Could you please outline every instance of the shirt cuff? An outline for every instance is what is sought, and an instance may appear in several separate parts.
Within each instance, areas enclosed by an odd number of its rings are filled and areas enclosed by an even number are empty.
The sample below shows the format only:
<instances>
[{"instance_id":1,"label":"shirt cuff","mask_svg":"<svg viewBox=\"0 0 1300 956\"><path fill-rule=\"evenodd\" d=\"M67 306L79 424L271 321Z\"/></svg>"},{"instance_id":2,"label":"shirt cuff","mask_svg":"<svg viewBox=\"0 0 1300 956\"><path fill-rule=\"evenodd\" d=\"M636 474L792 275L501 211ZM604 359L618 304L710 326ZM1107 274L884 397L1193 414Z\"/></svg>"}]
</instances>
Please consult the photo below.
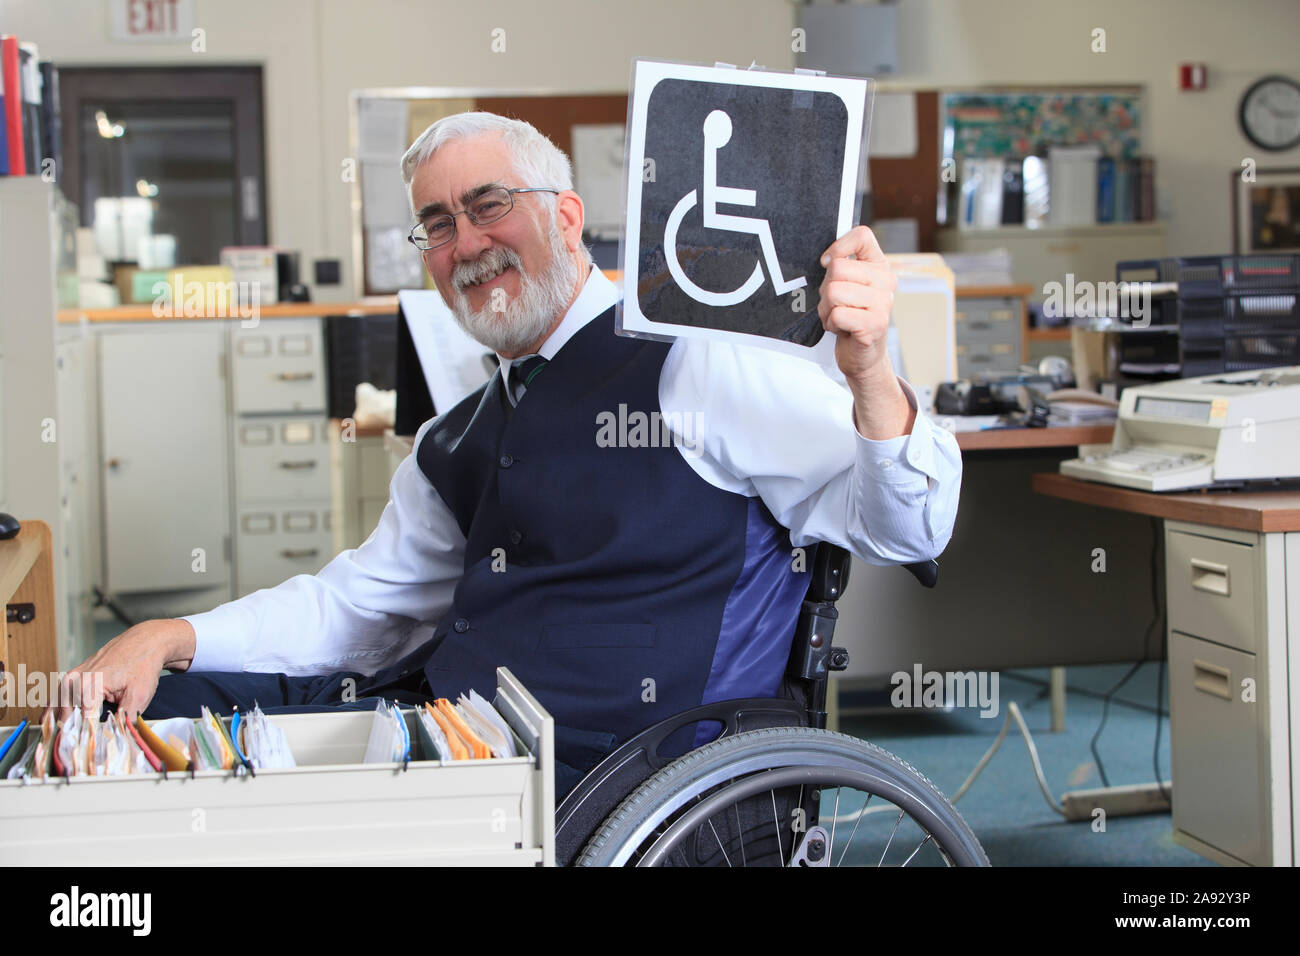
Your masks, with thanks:
<instances>
[{"instance_id":1,"label":"shirt cuff","mask_svg":"<svg viewBox=\"0 0 1300 956\"><path fill-rule=\"evenodd\" d=\"M188 670L195 672L244 672L247 658L245 635L251 633L248 621L240 620L242 609L235 607L233 602L218 607L211 611L184 616L180 618L190 623L195 633L195 653Z\"/></svg>"},{"instance_id":2,"label":"shirt cuff","mask_svg":"<svg viewBox=\"0 0 1300 956\"><path fill-rule=\"evenodd\" d=\"M919 409L917 398L910 385L900 378L896 378L915 414L911 433L884 440L869 439L861 435L854 417L853 426L858 439L858 457L866 472L878 480L890 483L901 483L915 480L918 476L937 478L933 457L934 425ZM855 415L851 406L850 415Z\"/></svg>"}]
</instances>

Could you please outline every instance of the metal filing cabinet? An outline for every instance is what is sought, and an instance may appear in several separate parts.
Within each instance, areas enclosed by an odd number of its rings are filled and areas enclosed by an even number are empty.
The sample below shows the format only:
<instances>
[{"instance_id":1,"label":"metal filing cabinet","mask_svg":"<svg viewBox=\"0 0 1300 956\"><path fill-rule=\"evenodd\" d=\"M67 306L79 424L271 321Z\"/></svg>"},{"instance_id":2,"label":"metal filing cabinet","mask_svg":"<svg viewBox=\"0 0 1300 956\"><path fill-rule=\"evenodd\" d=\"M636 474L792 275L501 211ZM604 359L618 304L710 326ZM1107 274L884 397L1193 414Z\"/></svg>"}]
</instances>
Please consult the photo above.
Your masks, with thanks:
<instances>
[{"instance_id":1,"label":"metal filing cabinet","mask_svg":"<svg viewBox=\"0 0 1300 956\"><path fill-rule=\"evenodd\" d=\"M304 412L324 412L326 408L322 326L320 318L264 320L252 328L244 328L242 323L230 323L232 366L233 405L236 415Z\"/></svg>"},{"instance_id":2,"label":"metal filing cabinet","mask_svg":"<svg viewBox=\"0 0 1300 956\"><path fill-rule=\"evenodd\" d=\"M1295 860L1290 710L1287 637L1296 617L1288 624L1288 564L1300 557L1300 534L1256 533L1166 520L1165 529L1171 707L1172 809L1175 841L1224 864L1291 865Z\"/></svg>"},{"instance_id":3,"label":"metal filing cabinet","mask_svg":"<svg viewBox=\"0 0 1300 956\"><path fill-rule=\"evenodd\" d=\"M263 588L272 587L299 573L314 573L332 558L330 463L322 327L320 318L264 320L252 329L230 322L231 396L234 411L232 440L236 496L235 519L236 596Z\"/></svg>"},{"instance_id":4,"label":"metal filing cabinet","mask_svg":"<svg viewBox=\"0 0 1300 956\"><path fill-rule=\"evenodd\" d=\"M958 378L968 378L981 373L1017 370L1022 360L1024 328L1024 300L1013 296L998 296L980 297L958 296L955 314L955 331Z\"/></svg>"},{"instance_id":5,"label":"metal filing cabinet","mask_svg":"<svg viewBox=\"0 0 1300 956\"><path fill-rule=\"evenodd\" d=\"M29 782L0 780L0 865L327 864L554 865L554 767L552 718L506 668L498 668L495 707L513 731L520 757L447 762L413 759L407 764L361 762L375 716L370 711L274 716L270 720L283 729L298 766L238 776L228 771L60 778ZM413 739L413 711L403 710Z\"/></svg>"},{"instance_id":6,"label":"metal filing cabinet","mask_svg":"<svg viewBox=\"0 0 1300 956\"><path fill-rule=\"evenodd\" d=\"M113 594L131 595L154 592L182 592L190 606L210 606L230 598L228 446L229 421L225 367L226 336L214 322L128 323L100 330L98 342L106 587Z\"/></svg>"}]
</instances>

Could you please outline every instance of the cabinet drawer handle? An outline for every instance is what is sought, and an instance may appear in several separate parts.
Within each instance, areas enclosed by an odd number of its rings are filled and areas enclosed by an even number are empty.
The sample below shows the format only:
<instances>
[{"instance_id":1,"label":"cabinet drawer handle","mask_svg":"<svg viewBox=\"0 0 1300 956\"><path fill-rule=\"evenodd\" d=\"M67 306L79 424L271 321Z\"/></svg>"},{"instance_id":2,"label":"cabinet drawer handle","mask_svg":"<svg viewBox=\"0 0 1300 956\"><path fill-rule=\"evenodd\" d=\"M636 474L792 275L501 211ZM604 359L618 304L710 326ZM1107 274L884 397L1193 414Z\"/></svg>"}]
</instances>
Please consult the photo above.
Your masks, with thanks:
<instances>
[{"instance_id":1,"label":"cabinet drawer handle","mask_svg":"<svg viewBox=\"0 0 1300 956\"><path fill-rule=\"evenodd\" d=\"M1193 684L1196 689L1227 700L1231 700L1230 683L1231 674L1229 669L1198 659L1193 659L1194 677Z\"/></svg>"},{"instance_id":2,"label":"cabinet drawer handle","mask_svg":"<svg viewBox=\"0 0 1300 956\"><path fill-rule=\"evenodd\" d=\"M281 556L287 559L303 559L317 556L319 548L303 548L301 549L283 549L279 552Z\"/></svg>"},{"instance_id":3,"label":"cabinet drawer handle","mask_svg":"<svg viewBox=\"0 0 1300 956\"><path fill-rule=\"evenodd\" d=\"M1230 593L1229 569L1227 565L1193 557L1190 561L1192 572L1192 588L1227 597Z\"/></svg>"},{"instance_id":4,"label":"cabinet drawer handle","mask_svg":"<svg viewBox=\"0 0 1300 956\"><path fill-rule=\"evenodd\" d=\"M278 464L280 468L288 470L314 469L318 463L314 460L300 460L298 461L283 461Z\"/></svg>"},{"instance_id":5,"label":"cabinet drawer handle","mask_svg":"<svg viewBox=\"0 0 1300 956\"><path fill-rule=\"evenodd\" d=\"M314 378L314 372L307 371L301 372L280 372L276 377L278 380L286 382L299 381L307 381Z\"/></svg>"}]
</instances>

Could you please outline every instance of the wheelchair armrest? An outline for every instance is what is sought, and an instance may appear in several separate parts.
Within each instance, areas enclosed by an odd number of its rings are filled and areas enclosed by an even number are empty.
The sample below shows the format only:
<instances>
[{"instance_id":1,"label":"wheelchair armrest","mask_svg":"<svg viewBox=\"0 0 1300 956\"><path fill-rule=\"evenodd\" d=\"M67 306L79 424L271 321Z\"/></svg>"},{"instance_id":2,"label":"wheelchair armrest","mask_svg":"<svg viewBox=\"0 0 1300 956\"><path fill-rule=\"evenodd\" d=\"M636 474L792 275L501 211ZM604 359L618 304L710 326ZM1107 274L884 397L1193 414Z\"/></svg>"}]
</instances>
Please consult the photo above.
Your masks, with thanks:
<instances>
[{"instance_id":1,"label":"wheelchair armrest","mask_svg":"<svg viewBox=\"0 0 1300 956\"><path fill-rule=\"evenodd\" d=\"M931 588L935 587L937 583L939 566L935 559L929 559L924 561L902 565L905 569L915 576L924 587Z\"/></svg>"}]
</instances>

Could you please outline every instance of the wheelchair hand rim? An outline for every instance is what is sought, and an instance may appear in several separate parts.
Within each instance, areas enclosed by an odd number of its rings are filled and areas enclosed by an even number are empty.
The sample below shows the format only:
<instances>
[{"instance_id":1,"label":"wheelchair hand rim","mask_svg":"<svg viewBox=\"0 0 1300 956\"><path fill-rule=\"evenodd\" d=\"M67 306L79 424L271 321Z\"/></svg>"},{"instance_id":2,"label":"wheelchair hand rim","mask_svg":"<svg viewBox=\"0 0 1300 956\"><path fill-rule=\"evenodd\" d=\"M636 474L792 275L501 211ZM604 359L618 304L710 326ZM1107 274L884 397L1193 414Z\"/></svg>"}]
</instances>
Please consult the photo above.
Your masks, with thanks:
<instances>
[{"instance_id":1,"label":"wheelchair hand rim","mask_svg":"<svg viewBox=\"0 0 1300 956\"><path fill-rule=\"evenodd\" d=\"M835 755L802 752L790 755L790 765L773 768L773 754L756 753L737 761L720 766L671 796L658 806L628 837L610 862L609 866L625 866L633 854L660 824L695 795L729 780L739 784L768 779L760 771L794 770L812 773L818 780L826 774L814 774L814 767L857 775L857 781L868 785L859 788L883 798L897 806L929 834L938 827L939 819L921 799L887 778L870 771L844 768L843 759ZM729 785L721 793L736 799L736 790ZM755 793L771 788L770 784L760 786L754 782ZM736 776L755 774L743 780L735 781Z\"/></svg>"}]
</instances>

